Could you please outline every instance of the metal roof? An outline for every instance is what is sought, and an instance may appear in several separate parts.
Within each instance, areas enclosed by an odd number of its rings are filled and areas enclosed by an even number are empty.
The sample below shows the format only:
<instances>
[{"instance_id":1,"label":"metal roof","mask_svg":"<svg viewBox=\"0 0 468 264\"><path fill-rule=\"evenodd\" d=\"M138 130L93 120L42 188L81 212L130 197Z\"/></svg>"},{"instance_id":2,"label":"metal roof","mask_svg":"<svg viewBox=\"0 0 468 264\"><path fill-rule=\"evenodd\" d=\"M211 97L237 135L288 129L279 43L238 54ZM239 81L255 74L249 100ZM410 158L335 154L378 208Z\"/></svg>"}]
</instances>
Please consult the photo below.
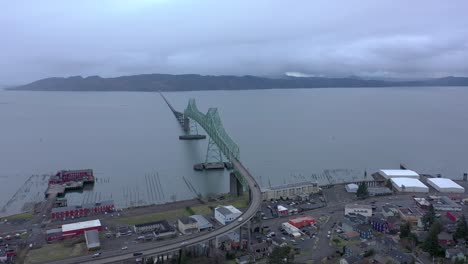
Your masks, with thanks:
<instances>
[{"instance_id":1,"label":"metal roof","mask_svg":"<svg viewBox=\"0 0 468 264\"><path fill-rule=\"evenodd\" d=\"M186 216L183 216L179 218L179 221L183 224L185 225L194 223L198 222L194 219Z\"/></svg>"},{"instance_id":2,"label":"metal roof","mask_svg":"<svg viewBox=\"0 0 468 264\"><path fill-rule=\"evenodd\" d=\"M363 204L347 204L346 203L345 208L350 209L360 209L364 208L367 209L372 210L372 206L371 205Z\"/></svg>"},{"instance_id":3,"label":"metal roof","mask_svg":"<svg viewBox=\"0 0 468 264\"><path fill-rule=\"evenodd\" d=\"M82 222L78 222L69 224L62 225L62 232L67 232L77 230L94 227L100 227L101 225L100 220L98 219L94 220L86 221Z\"/></svg>"},{"instance_id":4,"label":"metal roof","mask_svg":"<svg viewBox=\"0 0 468 264\"><path fill-rule=\"evenodd\" d=\"M216 210L220 213L226 216L226 215L233 214L241 214L242 212L233 206L232 205L229 205L225 206L220 206L214 209Z\"/></svg>"},{"instance_id":5,"label":"metal roof","mask_svg":"<svg viewBox=\"0 0 468 264\"><path fill-rule=\"evenodd\" d=\"M218 207L214 209L220 213L225 216L231 214L231 211L228 209L222 206L220 207Z\"/></svg>"},{"instance_id":6,"label":"metal roof","mask_svg":"<svg viewBox=\"0 0 468 264\"><path fill-rule=\"evenodd\" d=\"M411 170L393 170L383 169L385 170L380 170L379 173L384 177L388 179L388 178L397 177L404 177L415 178L419 178L419 174Z\"/></svg>"},{"instance_id":7,"label":"metal roof","mask_svg":"<svg viewBox=\"0 0 468 264\"><path fill-rule=\"evenodd\" d=\"M46 234L48 235L49 234L62 233L62 229L60 228L55 228L57 229L52 229L46 230Z\"/></svg>"},{"instance_id":8,"label":"metal roof","mask_svg":"<svg viewBox=\"0 0 468 264\"><path fill-rule=\"evenodd\" d=\"M453 188L457 189L464 190L464 188L450 179L444 178L429 178L427 179L428 183L432 183L431 185L433 184L440 188Z\"/></svg>"},{"instance_id":9,"label":"metal roof","mask_svg":"<svg viewBox=\"0 0 468 264\"><path fill-rule=\"evenodd\" d=\"M158 226L159 229L164 230L170 230L171 228L171 227L167 221L168 220L159 220L161 221L156 221L139 224L135 224L135 227L139 227L152 226Z\"/></svg>"},{"instance_id":10,"label":"metal roof","mask_svg":"<svg viewBox=\"0 0 468 264\"><path fill-rule=\"evenodd\" d=\"M402 186L409 187L417 187L427 189L429 188L419 180L414 178L410 178L402 177L400 178L392 178L391 181L399 187L401 188Z\"/></svg>"},{"instance_id":11,"label":"metal roof","mask_svg":"<svg viewBox=\"0 0 468 264\"><path fill-rule=\"evenodd\" d=\"M96 230L88 230L90 231L85 231L85 236L86 244L88 249L100 247L99 232Z\"/></svg>"},{"instance_id":12,"label":"metal roof","mask_svg":"<svg viewBox=\"0 0 468 264\"><path fill-rule=\"evenodd\" d=\"M197 222L199 228L202 229L210 228L214 226L206 219L206 218L201 215L193 215L189 217L193 219Z\"/></svg>"},{"instance_id":13,"label":"metal roof","mask_svg":"<svg viewBox=\"0 0 468 264\"><path fill-rule=\"evenodd\" d=\"M289 210L287 208L281 205L278 205L277 207L278 211L282 211Z\"/></svg>"}]
</instances>

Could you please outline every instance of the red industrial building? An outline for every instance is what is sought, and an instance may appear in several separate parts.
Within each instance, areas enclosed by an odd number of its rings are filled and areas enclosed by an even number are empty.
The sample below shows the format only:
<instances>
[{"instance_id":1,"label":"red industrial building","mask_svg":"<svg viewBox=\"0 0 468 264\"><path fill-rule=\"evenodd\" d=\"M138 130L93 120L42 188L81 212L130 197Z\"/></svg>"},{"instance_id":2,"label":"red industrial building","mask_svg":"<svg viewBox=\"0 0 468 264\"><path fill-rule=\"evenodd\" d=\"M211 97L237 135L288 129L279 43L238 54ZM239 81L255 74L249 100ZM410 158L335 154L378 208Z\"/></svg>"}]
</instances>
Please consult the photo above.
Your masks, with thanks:
<instances>
[{"instance_id":1,"label":"red industrial building","mask_svg":"<svg viewBox=\"0 0 468 264\"><path fill-rule=\"evenodd\" d=\"M85 231L92 230L96 230L101 231L102 227L99 219L95 219L97 220L92 220L88 221L80 222L69 224L62 225L62 234L64 238L76 236L84 234Z\"/></svg>"},{"instance_id":2,"label":"red industrial building","mask_svg":"<svg viewBox=\"0 0 468 264\"><path fill-rule=\"evenodd\" d=\"M56 229L54 229L46 230L46 238L47 242L50 242L58 240L63 240L63 238L62 229L60 228Z\"/></svg>"},{"instance_id":3,"label":"red industrial building","mask_svg":"<svg viewBox=\"0 0 468 264\"><path fill-rule=\"evenodd\" d=\"M305 226L309 226L315 223L316 222L315 218L314 218L310 216L301 216L299 217L293 218L288 221L288 223L298 228L301 228Z\"/></svg>"},{"instance_id":4,"label":"red industrial building","mask_svg":"<svg viewBox=\"0 0 468 264\"><path fill-rule=\"evenodd\" d=\"M49 179L49 185L52 184L61 184L69 182L77 181L90 182L94 182L94 178L93 171L92 169L87 169L83 170L63 170L59 171Z\"/></svg>"},{"instance_id":5,"label":"red industrial building","mask_svg":"<svg viewBox=\"0 0 468 264\"><path fill-rule=\"evenodd\" d=\"M51 215L51 219L57 219L80 216L86 216L92 214L114 211L115 207L114 208L114 203L111 199L107 201L99 202L100 203L85 204L82 206L72 206L52 208Z\"/></svg>"}]
</instances>

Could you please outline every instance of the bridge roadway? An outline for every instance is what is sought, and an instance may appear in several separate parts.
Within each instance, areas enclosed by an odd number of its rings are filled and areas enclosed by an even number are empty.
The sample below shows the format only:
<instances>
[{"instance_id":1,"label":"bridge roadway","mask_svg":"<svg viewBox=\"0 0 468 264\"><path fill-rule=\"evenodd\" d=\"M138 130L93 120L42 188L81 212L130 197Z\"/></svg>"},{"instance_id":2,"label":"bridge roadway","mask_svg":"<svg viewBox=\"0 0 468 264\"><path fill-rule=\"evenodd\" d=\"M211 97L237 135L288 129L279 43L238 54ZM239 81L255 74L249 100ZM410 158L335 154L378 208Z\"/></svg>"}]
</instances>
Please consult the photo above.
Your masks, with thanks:
<instances>
[{"instance_id":1,"label":"bridge roadway","mask_svg":"<svg viewBox=\"0 0 468 264\"><path fill-rule=\"evenodd\" d=\"M177 251L182 247L186 247L199 244L202 242L210 240L230 232L234 231L248 222L251 218L255 216L260 207L262 200L261 191L254 178L247 169L243 166L241 162L234 158L230 158L234 167L240 174L244 176L249 187L251 193L249 206L245 212L241 215L243 221L234 221L227 225L221 227L212 231L189 235L187 236L180 236L176 238L153 243L152 242L139 244L137 248L132 248L125 252L121 250L107 251L102 252L101 256L97 258L92 258L91 255L78 257L52 262L50 263L59 264L84 263L100 264L109 263L117 263L132 260L139 257L132 256L134 252L139 252L143 253L143 256L154 256ZM185 241L184 245L181 244Z\"/></svg>"}]
</instances>

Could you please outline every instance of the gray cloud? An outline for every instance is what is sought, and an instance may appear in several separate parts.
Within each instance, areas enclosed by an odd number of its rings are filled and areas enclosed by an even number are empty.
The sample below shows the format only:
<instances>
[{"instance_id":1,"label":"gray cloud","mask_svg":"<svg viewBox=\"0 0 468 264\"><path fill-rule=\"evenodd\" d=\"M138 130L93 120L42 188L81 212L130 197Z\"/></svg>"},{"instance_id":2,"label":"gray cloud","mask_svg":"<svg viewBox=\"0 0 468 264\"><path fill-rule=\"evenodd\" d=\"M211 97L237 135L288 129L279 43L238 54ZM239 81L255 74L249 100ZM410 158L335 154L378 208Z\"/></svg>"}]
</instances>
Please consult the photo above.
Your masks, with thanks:
<instances>
[{"instance_id":1,"label":"gray cloud","mask_svg":"<svg viewBox=\"0 0 468 264\"><path fill-rule=\"evenodd\" d=\"M466 14L468 4L465 0L441 1L375 1L371 0L341 1L274 1L260 0L252 1L142 0L138 1L112 0L95 1L91 0L71 1L51 0L35 1L18 0L5 2L0 10L0 83L20 83L51 76L88 75L114 76L156 72L173 73L281 75L287 72L294 72L316 76L343 76L350 75L415 78L451 75L468 76L468 18Z\"/></svg>"}]
</instances>

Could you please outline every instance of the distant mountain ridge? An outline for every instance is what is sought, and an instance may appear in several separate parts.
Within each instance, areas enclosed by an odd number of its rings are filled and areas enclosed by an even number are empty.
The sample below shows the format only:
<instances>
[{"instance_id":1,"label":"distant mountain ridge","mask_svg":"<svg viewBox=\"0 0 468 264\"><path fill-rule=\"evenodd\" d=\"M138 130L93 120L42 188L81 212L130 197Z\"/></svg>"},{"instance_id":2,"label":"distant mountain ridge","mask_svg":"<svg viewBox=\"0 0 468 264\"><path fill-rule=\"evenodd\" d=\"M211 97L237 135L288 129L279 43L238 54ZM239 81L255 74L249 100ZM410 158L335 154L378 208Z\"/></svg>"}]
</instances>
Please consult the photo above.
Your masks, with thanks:
<instances>
[{"instance_id":1,"label":"distant mountain ridge","mask_svg":"<svg viewBox=\"0 0 468 264\"><path fill-rule=\"evenodd\" d=\"M468 77L447 77L424 80L406 81L369 80L358 78L354 76L343 78L309 77L295 77L273 78L250 76L233 76L225 75L217 76L190 74L177 75L163 74L145 74L141 75L125 76L110 78L104 78L97 76L92 76L84 78L80 76L67 77L67 78L56 77L43 79L25 85L14 87L9 87L8 90L53 91L185 91L208 90L238 90L303 88L327 88L350 87L392 87L415 86L468 86Z\"/></svg>"}]
</instances>

